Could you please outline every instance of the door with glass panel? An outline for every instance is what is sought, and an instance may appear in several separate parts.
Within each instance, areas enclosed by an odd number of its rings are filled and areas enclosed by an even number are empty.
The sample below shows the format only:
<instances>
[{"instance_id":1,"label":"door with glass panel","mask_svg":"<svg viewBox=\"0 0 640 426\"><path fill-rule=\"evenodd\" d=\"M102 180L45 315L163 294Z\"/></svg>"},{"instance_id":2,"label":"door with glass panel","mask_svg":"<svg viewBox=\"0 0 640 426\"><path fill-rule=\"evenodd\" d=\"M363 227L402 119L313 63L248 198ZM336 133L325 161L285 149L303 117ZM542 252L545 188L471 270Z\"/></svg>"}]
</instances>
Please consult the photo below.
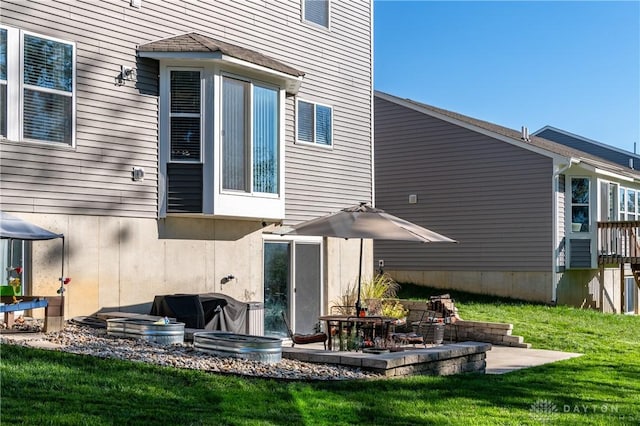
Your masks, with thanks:
<instances>
[{"instance_id":1,"label":"door with glass panel","mask_svg":"<svg viewBox=\"0 0 640 426\"><path fill-rule=\"evenodd\" d=\"M282 312L286 315L294 331L301 333L310 333L315 329L322 307L321 247L320 243L310 242L281 241L273 242L267 240L264 244L264 307L265 335L281 337L287 337L287 330L282 318Z\"/></svg>"},{"instance_id":2,"label":"door with glass panel","mask_svg":"<svg viewBox=\"0 0 640 426\"><path fill-rule=\"evenodd\" d=\"M630 314L634 314L636 312L638 303L637 296L638 288L634 278L632 277L625 277L624 306L624 313Z\"/></svg>"},{"instance_id":3,"label":"door with glass panel","mask_svg":"<svg viewBox=\"0 0 640 426\"><path fill-rule=\"evenodd\" d=\"M25 266L25 241L12 239L2 239L0 242L0 271L2 275L2 295L18 296L28 294L25 288L27 273Z\"/></svg>"}]
</instances>

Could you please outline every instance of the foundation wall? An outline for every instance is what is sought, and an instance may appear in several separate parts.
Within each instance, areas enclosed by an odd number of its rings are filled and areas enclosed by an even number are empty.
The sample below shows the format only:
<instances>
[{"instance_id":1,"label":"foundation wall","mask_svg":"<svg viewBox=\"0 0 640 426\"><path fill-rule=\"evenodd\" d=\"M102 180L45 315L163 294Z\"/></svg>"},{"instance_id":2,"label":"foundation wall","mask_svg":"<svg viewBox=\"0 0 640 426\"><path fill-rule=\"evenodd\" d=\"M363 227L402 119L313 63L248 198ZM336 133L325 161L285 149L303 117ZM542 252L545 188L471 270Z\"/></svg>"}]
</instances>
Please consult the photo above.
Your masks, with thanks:
<instances>
[{"instance_id":1,"label":"foundation wall","mask_svg":"<svg viewBox=\"0 0 640 426\"><path fill-rule=\"evenodd\" d=\"M260 222L187 218L153 219L21 214L22 218L57 233L65 234L64 274L72 279L65 288L64 311L66 318L93 314L101 310L114 308L131 312L148 313L155 295L182 293L223 293L241 301L263 301L263 233L274 230L273 225L263 228ZM356 282L358 273L359 242L329 239L326 244L324 286L327 300L335 299L346 285ZM29 290L30 294L41 296L56 296L60 285L62 249L61 240L35 241L32 246L32 281ZM371 257L371 244L365 243L365 254ZM364 267L363 274L370 275L373 269ZM227 275L233 275L234 279L226 280ZM33 317L42 315L34 310Z\"/></svg>"}]
</instances>

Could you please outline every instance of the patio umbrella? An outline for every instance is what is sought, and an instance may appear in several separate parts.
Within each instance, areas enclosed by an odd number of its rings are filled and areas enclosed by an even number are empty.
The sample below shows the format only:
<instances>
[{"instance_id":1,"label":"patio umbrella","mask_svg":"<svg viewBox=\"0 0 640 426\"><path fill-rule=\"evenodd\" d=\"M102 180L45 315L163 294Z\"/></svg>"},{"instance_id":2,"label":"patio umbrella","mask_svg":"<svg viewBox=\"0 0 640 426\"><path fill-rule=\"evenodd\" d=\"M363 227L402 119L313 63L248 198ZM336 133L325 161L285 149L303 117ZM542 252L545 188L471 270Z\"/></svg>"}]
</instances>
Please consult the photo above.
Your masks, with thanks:
<instances>
[{"instance_id":1,"label":"patio umbrella","mask_svg":"<svg viewBox=\"0 0 640 426\"><path fill-rule=\"evenodd\" d=\"M457 241L415 224L390 214L381 209L374 208L362 202L360 205L347 208L294 226L292 230L282 233L282 235L295 235L318 236L345 238L360 238L360 250L358 284L356 310L359 315L361 308L361 279L362 271L363 239L393 240L402 241L415 241L424 243L437 242L445 242L456 243Z\"/></svg>"}]
</instances>

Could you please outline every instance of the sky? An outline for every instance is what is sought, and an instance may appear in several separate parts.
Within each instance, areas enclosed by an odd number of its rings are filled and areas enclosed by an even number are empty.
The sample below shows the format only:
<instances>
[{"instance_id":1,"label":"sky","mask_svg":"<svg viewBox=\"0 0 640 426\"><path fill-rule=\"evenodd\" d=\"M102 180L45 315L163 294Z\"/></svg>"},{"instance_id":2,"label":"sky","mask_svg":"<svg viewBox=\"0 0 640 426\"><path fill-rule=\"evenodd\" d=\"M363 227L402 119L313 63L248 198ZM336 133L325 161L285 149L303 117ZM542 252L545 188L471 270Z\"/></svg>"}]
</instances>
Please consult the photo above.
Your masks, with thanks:
<instances>
[{"instance_id":1,"label":"sky","mask_svg":"<svg viewBox=\"0 0 640 426\"><path fill-rule=\"evenodd\" d=\"M548 125L631 152L640 152L640 0L615 2L573 1L442 1L374 0L374 86L376 90L449 110L517 130L526 125L530 133Z\"/></svg>"}]
</instances>

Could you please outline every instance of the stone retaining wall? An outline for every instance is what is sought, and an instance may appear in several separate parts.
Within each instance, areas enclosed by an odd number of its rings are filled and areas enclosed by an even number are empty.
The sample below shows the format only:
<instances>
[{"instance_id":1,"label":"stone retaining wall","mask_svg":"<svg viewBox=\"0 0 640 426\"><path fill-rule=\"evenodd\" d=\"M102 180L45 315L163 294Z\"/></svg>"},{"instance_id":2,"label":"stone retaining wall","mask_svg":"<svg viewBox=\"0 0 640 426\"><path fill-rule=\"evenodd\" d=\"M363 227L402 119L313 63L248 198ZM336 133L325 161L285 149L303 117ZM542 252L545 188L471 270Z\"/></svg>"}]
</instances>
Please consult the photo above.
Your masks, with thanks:
<instances>
[{"instance_id":1,"label":"stone retaining wall","mask_svg":"<svg viewBox=\"0 0 640 426\"><path fill-rule=\"evenodd\" d=\"M370 354L359 352L337 352L318 350L308 350L302 347L282 347L282 357L286 358L315 363L337 364L360 368L364 370L375 372L390 377L418 375L448 375L473 372L478 373L484 373L486 369L486 352L491 349L491 345L483 342L463 342L425 348L419 347L411 349L407 348L403 351L378 354Z\"/></svg>"},{"instance_id":2,"label":"stone retaining wall","mask_svg":"<svg viewBox=\"0 0 640 426\"><path fill-rule=\"evenodd\" d=\"M496 345L526 348L531 348L530 344L524 342L523 337L512 335L513 325L508 323L486 322L462 320L456 315L454 326L457 330L447 324L448 329L445 335L445 339L450 339L450 333L453 333L453 338L458 341L471 341L492 343ZM406 309L410 311L408 320L411 321L415 319L415 315L411 315L411 310L418 311L428 310L428 301L408 300L401 299L400 301Z\"/></svg>"},{"instance_id":3,"label":"stone retaining wall","mask_svg":"<svg viewBox=\"0 0 640 426\"><path fill-rule=\"evenodd\" d=\"M531 348L530 344L524 342L523 337L512 335L513 325L506 323L483 322L475 321L459 320L455 323L458 328L458 341L471 340L491 343L496 345L526 348Z\"/></svg>"}]
</instances>

